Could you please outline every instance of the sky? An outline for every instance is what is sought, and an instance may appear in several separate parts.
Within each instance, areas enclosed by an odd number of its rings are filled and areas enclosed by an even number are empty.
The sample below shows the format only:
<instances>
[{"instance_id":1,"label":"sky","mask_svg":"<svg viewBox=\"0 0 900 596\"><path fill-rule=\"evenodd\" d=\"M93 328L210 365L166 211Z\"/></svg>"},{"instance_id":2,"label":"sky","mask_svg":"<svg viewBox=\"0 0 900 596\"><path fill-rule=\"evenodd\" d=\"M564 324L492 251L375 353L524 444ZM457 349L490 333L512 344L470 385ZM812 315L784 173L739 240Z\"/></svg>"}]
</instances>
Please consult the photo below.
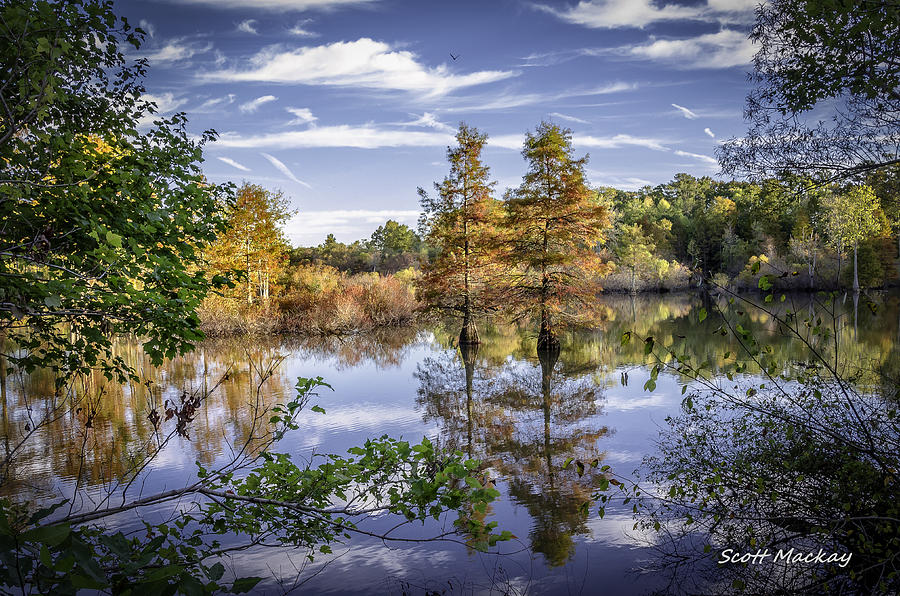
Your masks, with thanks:
<instances>
[{"instance_id":1,"label":"sky","mask_svg":"<svg viewBox=\"0 0 900 596\"><path fill-rule=\"evenodd\" d=\"M576 156L589 155L586 171L590 184L632 190L669 181L677 172L715 176L719 170L714 157L717 144L746 132L742 117L754 47L747 38L758 0L595 0L575 2L512 0L451 1L413 0L116 0L115 10L148 33L144 45L129 57L148 59L147 93L163 115L186 111L191 133L215 128L220 137L205 147L204 173L214 182L250 182L285 194L295 212L284 229L294 246L318 245L330 233L343 242L366 238L388 218L413 226L419 214L418 186L430 191L450 171L445 154L461 121L489 135L483 158L497 184L497 196L519 184L527 166L520 153L525 133L545 120L571 129Z\"/></svg>"}]
</instances>

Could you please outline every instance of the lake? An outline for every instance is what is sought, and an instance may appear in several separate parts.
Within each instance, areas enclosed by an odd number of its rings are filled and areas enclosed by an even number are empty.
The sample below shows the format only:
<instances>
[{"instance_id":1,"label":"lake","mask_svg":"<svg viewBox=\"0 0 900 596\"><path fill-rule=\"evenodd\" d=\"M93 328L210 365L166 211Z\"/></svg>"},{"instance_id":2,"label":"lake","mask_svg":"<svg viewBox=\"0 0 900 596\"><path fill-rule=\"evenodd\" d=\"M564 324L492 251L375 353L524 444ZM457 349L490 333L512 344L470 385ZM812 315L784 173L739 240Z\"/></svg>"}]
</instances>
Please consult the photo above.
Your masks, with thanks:
<instances>
[{"instance_id":1,"label":"lake","mask_svg":"<svg viewBox=\"0 0 900 596\"><path fill-rule=\"evenodd\" d=\"M634 296L603 296L603 321L596 329L565 332L558 359L537 358L534 326L481 323L479 349L461 351L454 345L458 329L452 322L350 337L208 340L191 353L157 368L151 367L134 341L119 339L118 352L153 382L150 387L112 385L100 378L86 380L80 388L94 408L87 439L77 411L62 417L27 442L0 491L15 498L49 499L81 490L76 506L87 508L118 489L110 482L132 464L136 453L155 437L148 413L179 394L227 378L203 405L185 438L172 441L138 483L147 492L177 488L196 478L197 461L208 467L229 457L229 447L249 434L248 405L254 398L253 368L283 357L274 375L263 387L263 399L270 403L290 395L298 377L323 377L334 390L321 389L317 402L327 413L308 412L276 448L297 458L319 453L341 453L371 437L387 435L417 442L424 437L483 461L502 494L487 516L517 537L484 554L457 542L391 542L357 537L308 563L304 552L260 547L232 555L230 562L237 574L287 577L285 586L269 580L257 589L277 593L302 581L301 591L319 594L389 593L394 594L545 594L642 593L665 587L666 577L654 571L654 534L636 528L632 505L609 505L601 519L591 498L603 476L589 465L583 473L566 460L595 461L627 476L660 448L656 442L668 416L679 413L687 378L663 372L652 390L644 388L654 361L638 339L623 345L622 334L629 330L660 345L678 344L695 362L708 361L714 377L722 378L741 364L739 341L716 332L721 324L712 299L690 294ZM869 371L899 368L900 298L890 293L858 298L840 295L831 306L820 296L796 295L766 307L807 314L835 332L820 346L826 358L840 357ZM2 441L8 452L31 428L43 405L40 396L54 392L52 375L42 372L3 378ZM736 322L753 331L785 367L807 357L806 346L784 333L770 316L749 306L719 302ZM405 526L396 536L420 539L441 533L449 523L441 522ZM397 523L395 517L374 518L366 529L383 532ZM753 379L760 371L751 361L742 375ZM134 520L118 520L124 528L134 528ZM862 373L859 383L876 382Z\"/></svg>"}]
</instances>

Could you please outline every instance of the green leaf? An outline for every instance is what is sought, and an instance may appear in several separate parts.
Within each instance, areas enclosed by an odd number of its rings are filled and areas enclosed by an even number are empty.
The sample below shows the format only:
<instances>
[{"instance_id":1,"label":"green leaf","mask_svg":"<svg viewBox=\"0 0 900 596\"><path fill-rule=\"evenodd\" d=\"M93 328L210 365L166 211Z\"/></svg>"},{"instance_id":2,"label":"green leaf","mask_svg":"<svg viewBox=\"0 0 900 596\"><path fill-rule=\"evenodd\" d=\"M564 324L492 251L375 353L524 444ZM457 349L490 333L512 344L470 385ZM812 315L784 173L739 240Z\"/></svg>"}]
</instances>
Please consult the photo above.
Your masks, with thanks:
<instances>
[{"instance_id":1,"label":"green leaf","mask_svg":"<svg viewBox=\"0 0 900 596\"><path fill-rule=\"evenodd\" d=\"M57 546L63 542L71 533L71 527L67 524L58 524L60 525L44 526L30 530L23 534L22 539L28 542L37 542L53 547Z\"/></svg>"},{"instance_id":2,"label":"green leaf","mask_svg":"<svg viewBox=\"0 0 900 596\"><path fill-rule=\"evenodd\" d=\"M699 322L702 322L701 323L706 319L708 314L705 308L701 307L698 314Z\"/></svg>"},{"instance_id":3,"label":"green leaf","mask_svg":"<svg viewBox=\"0 0 900 596\"><path fill-rule=\"evenodd\" d=\"M106 235L106 239L108 243L112 246L116 248L121 248L122 244L122 236L121 236L110 231L107 231Z\"/></svg>"},{"instance_id":4,"label":"green leaf","mask_svg":"<svg viewBox=\"0 0 900 596\"><path fill-rule=\"evenodd\" d=\"M261 577L245 577L236 579L231 588L230 592L236 594L249 592L255 588L256 586L262 579Z\"/></svg>"},{"instance_id":5,"label":"green leaf","mask_svg":"<svg viewBox=\"0 0 900 596\"><path fill-rule=\"evenodd\" d=\"M207 575L210 580L214 581L218 581L224 575L225 569L221 562L218 562L213 565L207 570Z\"/></svg>"}]
</instances>

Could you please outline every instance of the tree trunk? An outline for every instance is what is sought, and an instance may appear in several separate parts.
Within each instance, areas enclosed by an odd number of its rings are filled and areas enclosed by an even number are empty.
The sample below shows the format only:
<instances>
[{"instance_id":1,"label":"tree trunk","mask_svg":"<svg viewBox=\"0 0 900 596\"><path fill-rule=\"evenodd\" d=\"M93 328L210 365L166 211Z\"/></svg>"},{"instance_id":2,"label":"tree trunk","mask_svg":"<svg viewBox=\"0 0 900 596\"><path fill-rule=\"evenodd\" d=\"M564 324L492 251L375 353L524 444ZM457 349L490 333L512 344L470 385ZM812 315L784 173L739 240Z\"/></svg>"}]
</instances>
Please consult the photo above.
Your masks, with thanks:
<instances>
[{"instance_id":1,"label":"tree trunk","mask_svg":"<svg viewBox=\"0 0 900 596\"><path fill-rule=\"evenodd\" d=\"M468 344L460 343L460 351L465 369L466 382L467 440L467 453L470 458L473 454L473 429L474 405L473 390L474 370L478 349L478 344Z\"/></svg>"},{"instance_id":2,"label":"tree trunk","mask_svg":"<svg viewBox=\"0 0 900 596\"><path fill-rule=\"evenodd\" d=\"M547 470L551 488L554 486L554 468L552 462L552 447L550 430L552 394L552 374L553 368L559 357L560 351L558 341L553 349L542 351L539 349L538 353L542 376L542 396L544 419L544 457L548 468Z\"/></svg>"},{"instance_id":3,"label":"tree trunk","mask_svg":"<svg viewBox=\"0 0 900 596\"><path fill-rule=\"evenodd\" d=\"M858 241L854 241L854 270L853 289L854 293L858 293L860 289L859 281L858 276L858 259L857 255L858 251Z\"/></svg>"},{"instance_id":4,"label":"tree trunk","mask_svg":"<svg viewBox=\"0 0 900 596\"><path fill-rule=\"evenodd\" d=\"M838 250L838 264L836 282L836 287L839 288L841 287L841 276L842 260L842 256L841 247Z\"/></svg>"},{"instance_id":5,"label":"tree trunk","mask_svg":"<svg viewBox=\"0 0 900 596\"><path fill-rule=\"evenodd\" d=\"M559 341L555 334L553 329L551 315L542 303L541 312L541 324L538 339L537 349L539 353L551 353L559 350Z\"/></svg>"},{"instance_id":6,"label":"tree trunk","mask_svg":"<svg viewBox=\"0 0 900 596\"><path fill-rule=\"evenodd\" d=\"M253 301L251 288L252 278L250 268L250 252L249 247L250 243L249 239L245 241L246 255L245 261L246 265L247 285L247 297L248 305L252 305Z\"/></svg>"},{"instance_id":7,"label":"tree trunk","mask_svg":"<svg viewBox=\"0 0 900 596\"><path fill-rule=\"evenodd\" d=\"M464 316L463 325L459 337L459 345L476 345L480 343L477 327L473 318L468 310Z\"/></svg>"},{"instance_id":8,"label":"tree trunk","mask_svg":"<svg viewBox=\"0 0 900 596\"><path fill-rule=\"evenodd\" d=\"M809 269L809 289L813 290L815 286L814 280L816 261L816 253L814 248L813 252L811 265Z\"/></svg>"}]
</instances>

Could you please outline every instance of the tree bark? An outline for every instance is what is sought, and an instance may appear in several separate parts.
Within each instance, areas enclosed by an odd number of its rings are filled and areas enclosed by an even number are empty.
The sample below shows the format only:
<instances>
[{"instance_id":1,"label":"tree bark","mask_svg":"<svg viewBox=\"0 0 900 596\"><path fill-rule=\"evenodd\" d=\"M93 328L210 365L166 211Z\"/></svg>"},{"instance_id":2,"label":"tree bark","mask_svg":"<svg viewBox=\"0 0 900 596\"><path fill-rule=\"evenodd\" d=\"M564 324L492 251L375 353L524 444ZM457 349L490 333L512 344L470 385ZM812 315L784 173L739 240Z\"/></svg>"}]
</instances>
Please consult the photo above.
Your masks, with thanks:
<instances>
[{"instance_id":1,"label":"tree bark","mask_svg":"<svg viewBox=\"0 0 900 596\"><path fill-rule=\"evenodd\" d=\"M477 327L473 317L469 314L467 306L467 311L464 316L463 325L459 337L459 345L476 345L480 343Z\"/></svg>"},{"instance_id":2,"label":"tree bark","mask_svg":"<svg viewBox=\"0 0 900 596\"><path fill-rule=\"evenodd\" d=\"M859 281L858 276L858 256L857 258L858 250L858 241L854 241L854 270L853 289L854 293L858 293L860 289Z\"/></svg>"}]
</instances>

